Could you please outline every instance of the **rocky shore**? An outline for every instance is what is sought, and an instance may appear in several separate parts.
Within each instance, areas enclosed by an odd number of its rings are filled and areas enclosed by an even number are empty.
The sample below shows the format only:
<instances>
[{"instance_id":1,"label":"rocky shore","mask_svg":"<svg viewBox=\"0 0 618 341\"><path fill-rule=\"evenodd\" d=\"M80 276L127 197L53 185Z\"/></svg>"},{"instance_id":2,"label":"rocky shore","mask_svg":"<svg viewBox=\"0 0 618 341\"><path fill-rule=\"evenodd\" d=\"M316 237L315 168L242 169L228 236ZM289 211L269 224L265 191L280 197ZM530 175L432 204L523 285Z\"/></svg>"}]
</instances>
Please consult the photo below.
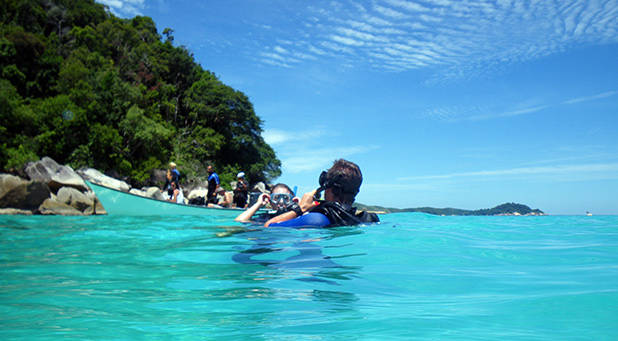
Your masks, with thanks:
<instances>
[{"instance_id":1,"label":"rocky shore","mask_svg":"<svg viewBox=\"0 0 618 341\"><path fill-rule=\"evenodd\" d=\"M81 176L74 171L71 167L60 165L48 156L39 161L28 163L19 176L8 174L0 174L0 214L32 214L55 215L80 215L107 214L94 194L88 187Z\"/></svg>"},{"instance_id":2,"label":"rocky shore","mask_svg":"<svg viewBox=\"0 0 618 341\"><path fill-rule=\"evenodd\" d=\"M28 163L18 175L10 174L0 174L0 214L43 215L99 215L107 213L93 191L86 185L85 180L121 191L160 200L166 200L165 195L155 186L140 188L133 188L125 182L106 175L95 169L85 168L75 171L71 167L59 164L49 157L45 157L38 161ZM206 197L207 188L198 184L194 184L182 189L185 194L185 202L197 197ZM165 170L156 170L153 175L155 181L165 182ZM264 184L260 183L255 188L263 192Z\"/></svg>"}]
</instances>

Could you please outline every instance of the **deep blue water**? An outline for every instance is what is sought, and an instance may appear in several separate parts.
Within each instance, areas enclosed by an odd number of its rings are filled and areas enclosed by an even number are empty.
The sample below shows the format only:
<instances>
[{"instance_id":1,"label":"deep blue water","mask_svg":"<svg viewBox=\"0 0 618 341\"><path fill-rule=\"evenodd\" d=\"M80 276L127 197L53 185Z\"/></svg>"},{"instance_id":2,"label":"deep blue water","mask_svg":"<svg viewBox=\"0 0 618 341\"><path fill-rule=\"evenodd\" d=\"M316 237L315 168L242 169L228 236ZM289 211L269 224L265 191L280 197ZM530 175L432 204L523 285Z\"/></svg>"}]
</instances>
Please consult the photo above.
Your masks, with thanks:
<instances>
[{"instance_id":1,"label":"deep blue water","mask_svg":"<svg viewBox=\"0 0 618 341\"><path fill-rule=\"evenodd\" d=\"M147 218L0 216L0 339L81 339L129 340L140 339L338 340L417 339L448 340L618 340L618 216L478 217L440 217L408 212L381 216L381 225L318 230L264 229L193 217L151 217Z\"/></svg>"}]
</instances>

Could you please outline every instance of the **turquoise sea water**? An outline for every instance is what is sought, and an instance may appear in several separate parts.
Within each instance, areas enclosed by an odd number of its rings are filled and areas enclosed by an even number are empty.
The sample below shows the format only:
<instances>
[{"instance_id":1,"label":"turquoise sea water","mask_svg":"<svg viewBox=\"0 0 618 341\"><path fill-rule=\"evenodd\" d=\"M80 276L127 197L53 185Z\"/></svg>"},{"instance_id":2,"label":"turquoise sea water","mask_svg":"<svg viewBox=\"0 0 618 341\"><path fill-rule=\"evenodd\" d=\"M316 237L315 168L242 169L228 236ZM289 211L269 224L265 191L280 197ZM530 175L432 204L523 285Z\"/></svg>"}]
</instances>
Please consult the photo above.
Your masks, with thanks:
<instances>
[{"instance_id":1,"label":"turquoise sea water","mask_svg":"<svg viewBox=\"0 0 618 341\"><path fill-rule=\"evenodd\" d=\"M439 340L618 340L618 216L472 217L441 217L415 213L383 215L381 225L330 229L256 229L229 222L192 217L44 217L0 216L0 339L94 339L117 340L151 339L326 340L428 339Z\"/></svg>"}]
</instances>

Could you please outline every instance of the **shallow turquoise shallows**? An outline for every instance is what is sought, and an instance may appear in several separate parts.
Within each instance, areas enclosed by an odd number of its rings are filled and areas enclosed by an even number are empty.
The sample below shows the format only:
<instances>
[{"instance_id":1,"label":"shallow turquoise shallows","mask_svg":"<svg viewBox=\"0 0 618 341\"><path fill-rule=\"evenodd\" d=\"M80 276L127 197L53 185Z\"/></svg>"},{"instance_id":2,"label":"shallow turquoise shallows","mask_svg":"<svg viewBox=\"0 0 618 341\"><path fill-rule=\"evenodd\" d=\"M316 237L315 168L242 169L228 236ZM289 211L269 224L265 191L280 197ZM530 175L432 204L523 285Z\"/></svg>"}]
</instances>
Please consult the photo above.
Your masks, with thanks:
<instances>
[{"instance_id":1,"label":"shallow turquoise shallows","mask_svg":"<svg viewBox=\"0 0 618 341\"><path fill-rule=\"evenodd\" d=\"M328 229L261 229L209 217L84 217L0 216L0 340L102 339L107 340L162 339L179 340L389 340L398 339L465 340L618 340L618 216L470 217L444 217L408 213L381 216L382 225Z\"/></svg>"}]
</instances>

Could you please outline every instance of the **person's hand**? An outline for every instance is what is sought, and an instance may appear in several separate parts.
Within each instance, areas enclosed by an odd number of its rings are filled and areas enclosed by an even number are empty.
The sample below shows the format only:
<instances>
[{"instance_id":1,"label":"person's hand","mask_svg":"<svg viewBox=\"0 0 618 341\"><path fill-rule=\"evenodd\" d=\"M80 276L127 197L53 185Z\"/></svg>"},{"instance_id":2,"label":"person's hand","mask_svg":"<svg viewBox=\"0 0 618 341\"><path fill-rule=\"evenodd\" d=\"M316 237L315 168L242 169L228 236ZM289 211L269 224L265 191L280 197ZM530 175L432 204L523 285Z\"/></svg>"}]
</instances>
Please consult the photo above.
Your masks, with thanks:
<instances>
[{"instance_id":1,"label":"person's hand","mask_svg":"<svg viewBox=\"0 0 618 341\"><path fill-rule=\"evenodd\" d=\"M270 196L267 194L262 194L258 199L258 203L260 206L261 207L265 206L270 200Z\"/></svg>"},{"instance_id":2,"label":"person's hand","mask_svg":"<svg viewBox=\"0 0 618 341\"><path fill-rule=\"evenodd\" d=\"M313 191L305 193L302 197L299 204L299 205L304 213L311 209L317 206L314 201L314 196L317 190L313 190Z\"/></svg>"}]
</instances>

